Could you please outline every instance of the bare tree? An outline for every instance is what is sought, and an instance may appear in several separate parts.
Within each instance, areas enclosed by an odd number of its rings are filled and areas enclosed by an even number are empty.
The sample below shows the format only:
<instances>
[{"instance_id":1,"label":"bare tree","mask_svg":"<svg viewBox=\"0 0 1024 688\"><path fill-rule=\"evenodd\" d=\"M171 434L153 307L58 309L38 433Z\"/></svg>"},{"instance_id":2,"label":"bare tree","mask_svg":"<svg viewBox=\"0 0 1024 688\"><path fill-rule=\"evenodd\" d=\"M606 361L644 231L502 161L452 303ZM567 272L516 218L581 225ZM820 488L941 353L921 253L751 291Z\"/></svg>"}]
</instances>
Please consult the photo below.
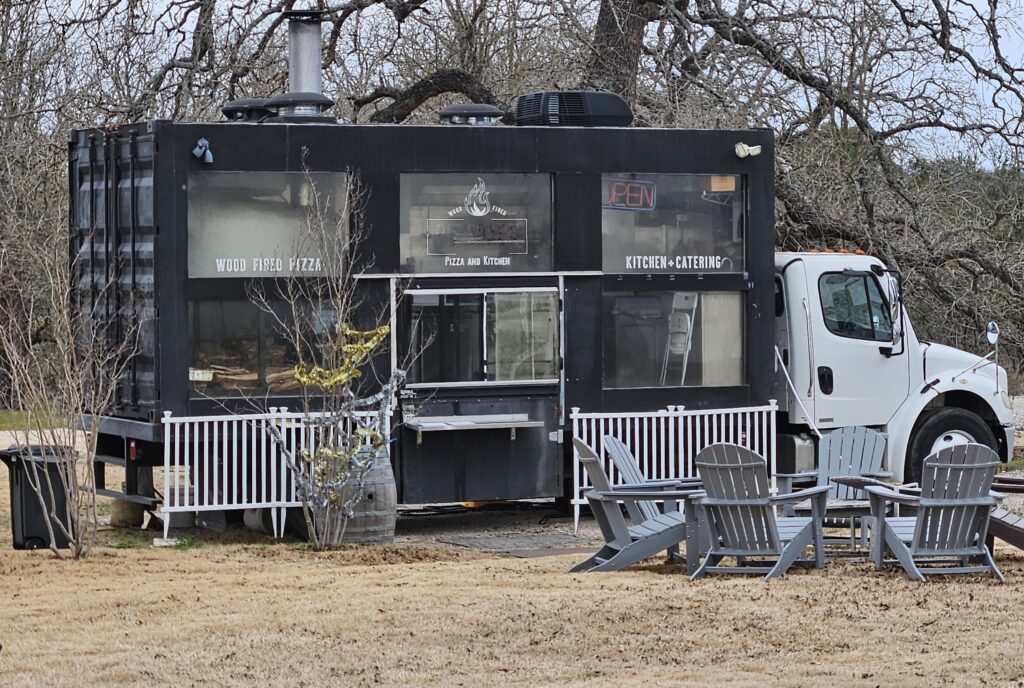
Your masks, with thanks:
<instances>
[{"instance_id":1,"label":"bare tree","mask_svg":"<svg viewBox=\"0 0 1024 688\"><path fill-rule=\"evenodd\" d=\"M68 235L60 230L51 234L45 244L28 247L8 240L0 241L0 273L16 280L21 276L42 275L43 289L24 289L0 306L0 346L9 379L8 389L0 399L2 406L22 412L15 432L20 447L43 446L42 454L55 462L27 460L20 467L46 515L50 549L58 556L63 556L56 542L66 539L75 560L87 554L95 543L97 528L95 461L98 433L82 433L97 417L110 411L118 400L120 384L137 341L137 331L125 325L126 318L107 319L102 312L120 286L114 281L95 285L93 302L82 301L77 295L75 260L67 260ZM21 318L28 318L29 327L19 327ZM25 260L24 252L31 251L32 261Z\"/></svg>"},{"instance_id":2,"label":"bare tree","mask_svg":"<svg viewBox=\"0 0 1024 688\"><path fill-rule=\"evenodd\" d=\"M369 472L376 466L389 468L390 410L406 376L402 368L380 375L372 358L389 336L388 308L365 304L356 279L370 266L360 251L365 231L362 208L370 191L363 187L356 173L322 175L306 172L301 187L306 221L283 261L295 268L278 279L272 292L253 282L249 296L273 321L295 359L294 369L269 381L267 393L289 390L300 398L300 439L284 425L269 425L269 432L290 469L302 506L310 541L317 551L342 544L347 524L364 495ZM255 404L262 409L268 404L264 398ZM370 317L373 324L357 326Z\"/></svg>"},{"instance_id":3,"label":"bare tree","mask_svg":"<svg viewBox=\"0 0 1024 688\"><path fill-rule=\"evenodd\" d=\"M703 1L681 20L700 25L729 46L735 64L748 64L749 74L768 67L770 79L755 82L732 75L749 93L781 93L770 110L751 113L751 123L774 125L780 133L778 188L782 245L796 248L821 245L856 247L877 253L906 273L915 298L910 303L927 335L975 347L981 340L963 334L978 332L990 317L1004 321L1004 337L1020 366L1024 332L1020 306L1024 297L1019 278L1024 262L1019 243L994 230L1007 211L1005 201L999 210L978 193L1003 166L1003 176L1020 175L1024 71L1007 63L1000 40L1019 8L991 6L987 15L976 13L970 5L948 10L939 6L873 2L831 6L797 2L780 7L754 2L744 12L728 11L719 4ZM1017 214L1022 198L1011 195L1009 214ZM955 144L961 159L951 161L945 151Z\"/></svg>"},{"instance_id":4,"label":"bare tree","mask_svg":"<svg viewBox=\"0 0 1024 688\"><path fill-rule=\"evenodd\" d=\"M1024 150L1024 66L1018 51L1020 3L991 3L987 6L871 1L860 3L695 0L691 2L600 0L590 62L582 83L611 84L634 102L640 121L661 126L773 128L778 136L776 181L779 239L783 248L860 248L876 254L905 273L920 334L970 348L984 346L979 334L988 319L1001 320L1011 369L1024 363L1024 292L1020 291L1024 260L1020 239L1022 154ZM563 13L575 15L581 3L562 0ZM626 48L642 40L639 60ZM590 25L577 29L583 43ZM641 13L650 21L639 26Z\"/></svg>"}]
</instances>

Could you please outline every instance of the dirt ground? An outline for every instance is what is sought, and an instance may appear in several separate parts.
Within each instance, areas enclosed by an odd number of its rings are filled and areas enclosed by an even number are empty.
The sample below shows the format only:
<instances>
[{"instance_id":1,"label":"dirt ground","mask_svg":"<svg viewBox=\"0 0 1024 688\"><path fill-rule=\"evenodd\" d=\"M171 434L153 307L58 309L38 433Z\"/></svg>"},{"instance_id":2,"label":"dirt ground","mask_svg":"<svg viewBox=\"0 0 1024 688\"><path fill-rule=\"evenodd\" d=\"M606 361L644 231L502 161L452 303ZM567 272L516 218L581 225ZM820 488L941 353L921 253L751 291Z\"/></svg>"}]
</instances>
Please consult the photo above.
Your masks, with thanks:
<instances>
[{"instance_id":1,"label":"dirt ground","mask_svg":"<svg viewBox=\"0 0 1024 688\"><path fill-rule=\"evenodd\" d=\"M191 530L177 550L149 547L153 533L103 529L100 546L84 562L55 561L48 553L11 550L7 470L0 472L0 686L393 686L599 686L612 685L851 686L1024 685L1024 552L999 545L996 558L1009 581L1003 587L983 575L915 584L898 572L875 572L868 563L830 562L825 571L797 570L772 584L754 578L722 577L689 583L678 565L651 564L618 574L566 574L597 535L589 521L574 537L571 522L543 503L483 512L406 512L400 519L396 546L351 548L319 555L296 541L280 541L236 527L222 534Z\"/></svg>"},{"instance_id":2,"label":"dirt ground","mask_svg":"<svg viewBox=\"0 0 1024 688\"><path fill-rule=\"evenodd\" d=\"M196 531L180 550L149 548L150 533L103 530L101 547L82 563L55 561L47 553L10 550L6 474L0 482L0 686L226 685L335 686L655 685L848 686L1023 685L1024 553L1001 547L996 556L1009 582L1003 587L983 576L916 584L897 572L877 573L867 563L832 563L823 571L797 571L774 583L748 578L718 578L689 583L678 566L653 564L618 574L571 575L565 572L582 554L522 558L442 544L447 540L554 528L556 535L572 532L568 521L539 525L542 509L471 515L405 516L397 546L353 547L326 555L235 528L221 535ZM495 524L493 530L468 525L470 517ZM592 539L588 527L578 545Z\"/></svg>"}]
</instances>

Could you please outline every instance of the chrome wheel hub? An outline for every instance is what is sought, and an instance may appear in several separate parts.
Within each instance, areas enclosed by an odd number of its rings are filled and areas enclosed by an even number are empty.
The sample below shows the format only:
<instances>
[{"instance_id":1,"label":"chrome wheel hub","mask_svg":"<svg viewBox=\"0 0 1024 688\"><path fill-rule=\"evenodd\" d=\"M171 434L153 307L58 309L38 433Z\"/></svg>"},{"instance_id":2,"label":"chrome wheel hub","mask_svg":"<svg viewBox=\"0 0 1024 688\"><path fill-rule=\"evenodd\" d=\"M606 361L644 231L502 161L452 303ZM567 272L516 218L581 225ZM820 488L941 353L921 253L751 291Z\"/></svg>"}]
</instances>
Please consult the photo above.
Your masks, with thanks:
<instances>
[{"instance_id":1,"label":"chrome wheel hub","mask_svg":"<svg viewBox=\"0 0 1024 688\"><path fill-rule=\"evenodd\" d=\"M943 433L935 440L929 453L932 454L944 448L977 442L971 434L961 430L951 430Z\"/></svg>"}]
</instances>

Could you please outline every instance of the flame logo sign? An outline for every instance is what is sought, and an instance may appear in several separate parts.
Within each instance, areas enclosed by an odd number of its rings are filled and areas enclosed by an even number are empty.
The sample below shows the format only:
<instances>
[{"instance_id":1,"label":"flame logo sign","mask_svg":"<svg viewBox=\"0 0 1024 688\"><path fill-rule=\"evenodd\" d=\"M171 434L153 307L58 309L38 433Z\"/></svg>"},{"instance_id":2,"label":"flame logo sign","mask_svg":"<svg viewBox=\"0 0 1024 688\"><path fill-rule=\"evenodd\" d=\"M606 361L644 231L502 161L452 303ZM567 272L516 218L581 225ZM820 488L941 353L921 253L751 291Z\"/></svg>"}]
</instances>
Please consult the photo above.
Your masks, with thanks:
<instances>
[{"instance_id":1,"label":"flame logo sign","mask_svg":"<svg viewBox=\"0 0 1024 688\"><path fill-rule=\"evenodd\" d=\"M489 193L486 188L486 184L482 178L478 177L477 182L470 191L465 200L465 209L471 216L480 217L488 215L491 211L491 206L488 199Z\"/></svg>"}]
</instances>

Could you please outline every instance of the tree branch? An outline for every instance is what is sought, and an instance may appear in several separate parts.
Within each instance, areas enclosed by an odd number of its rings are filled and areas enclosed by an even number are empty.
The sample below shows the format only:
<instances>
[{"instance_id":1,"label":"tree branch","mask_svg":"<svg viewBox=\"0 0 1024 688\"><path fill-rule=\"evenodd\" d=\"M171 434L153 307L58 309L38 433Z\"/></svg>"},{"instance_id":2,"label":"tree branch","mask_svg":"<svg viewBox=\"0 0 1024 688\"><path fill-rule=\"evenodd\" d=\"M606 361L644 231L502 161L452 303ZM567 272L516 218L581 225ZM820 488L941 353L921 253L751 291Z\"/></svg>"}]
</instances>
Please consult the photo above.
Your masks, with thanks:
<instances>
[{"instance_id":1,"label":"tree branch","mask_svg":"<svg viewBox=\"0 0 1024 688\"><path fill-rule=\"evenodd\" d=\"M394 102L370 116L369 121L379 123L399 123L408 118L415 110L434 97L447 93L459 93L469 98L473 102L498 106L507 115L509 111L509 105L498 100L492 91L473 75L458 69L444 69L430 74L404 89L389 87L379 87L368 95L352 99L356 114L364 107L385 98L390 98Z\"/></svg>"}]
</instances>

